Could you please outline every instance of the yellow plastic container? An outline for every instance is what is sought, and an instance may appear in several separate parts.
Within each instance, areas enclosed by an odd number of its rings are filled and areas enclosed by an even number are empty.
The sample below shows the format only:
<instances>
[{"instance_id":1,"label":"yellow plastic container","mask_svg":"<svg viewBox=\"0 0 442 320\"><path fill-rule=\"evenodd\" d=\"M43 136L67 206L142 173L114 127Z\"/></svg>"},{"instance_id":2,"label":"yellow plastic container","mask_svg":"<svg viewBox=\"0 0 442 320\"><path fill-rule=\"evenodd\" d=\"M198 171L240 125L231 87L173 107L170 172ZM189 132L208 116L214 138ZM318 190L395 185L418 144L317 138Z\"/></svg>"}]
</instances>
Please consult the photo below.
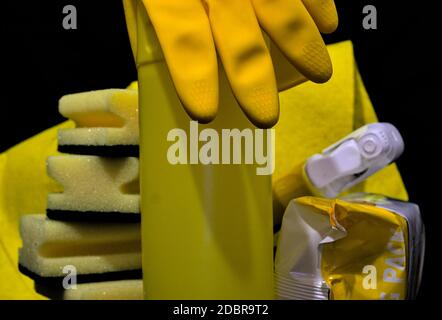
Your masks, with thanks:
<instances>
[{"instance_id":1,"label":"yellow plastic container","mask_svg":"<svg viewBox=\"0 0 442 320\"><path fill-rule=\"evenodd\" d=\"M140 143L143 276L146 299L273 299L273 252L271 175L261 176L256 174L256 165L234 165L170 164L167 158L167 152L172 143L166 139L169 131L176 128L184 129L189 137L190 118L185 112L177 96L166 65L162 58L161 50L142 3L132 2L137 9L137 23L136 42L133 46L137 62L140 104ZM216 130L221 138L221 129L236 128L240 130L247 128L255 129L240 110L223 73L220 80L220 107L216 120L207 125L199 124L199 131L209 127ZM128 21L128 27L133 28L134 24Z\"/></svg>"}]
</instances>

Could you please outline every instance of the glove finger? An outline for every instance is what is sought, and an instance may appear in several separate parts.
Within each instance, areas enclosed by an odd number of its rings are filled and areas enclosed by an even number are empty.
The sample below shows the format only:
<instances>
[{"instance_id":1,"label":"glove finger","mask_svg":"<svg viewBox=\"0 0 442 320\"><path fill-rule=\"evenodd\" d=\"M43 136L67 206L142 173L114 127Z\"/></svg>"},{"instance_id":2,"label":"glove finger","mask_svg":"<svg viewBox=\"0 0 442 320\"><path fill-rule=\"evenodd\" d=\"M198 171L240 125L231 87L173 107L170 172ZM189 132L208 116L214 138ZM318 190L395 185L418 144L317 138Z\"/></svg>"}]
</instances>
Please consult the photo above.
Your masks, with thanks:
<instances>
[{"instance_id":1,"label":"glove finger","mask_svg":"<svg viewBox=\"0 0 442 320\"><path fill-rule=\"evenodd\" d=\"M218 71L216 51L211 34L210 25L204 8L200 0L143 0L144 4L154 28L162 49L171 76L178 94L188 114L194 119L204 123L215 119L218 107Z\"/></svg>"},{"instance_id":2,"label":"glove finger","mask_svg":"<svg viewBox=\"0 0 442 320\"><path fill-rule=\"evenodd\" d=\"M298 85L308 80L289 62L285 56L275 44L271 40L270 47L270 53L272 58L276 79L277 83L278 91L283 91Z\"/></svg>"},{"instance_id":3,"label":"glove finger","mask_svg":"<svg viewBox=\"0 0 442 320\"><path fill-rule=\"evenodd\" d=\"M332 76L332 64L326 47L321 35L308 11L300 0L252 0L258 19L262 27L284 54L287 58L305 77L314 82L321 83L326 82Z\"/></svg>"},{"instance_id":4,"label":"glove finger","mask_svg":"<svg viewBox=\"0 0 442 320\"><path fill-rule=\"evenodd\" d=\"M338 15L335 4L334 0L302 0L305 6L309 12L316 24L320 32L327 34L334 32L338 26Z\"/></svg>"},{"instance_id":5,"label":"glove finger","mask_svg":"<svg viewBox=\"0 0 442 320\"><path fill-rule=\"evenodd\" d=\"M279 105L277 87L271 58L250 1L242 0L206 0L207 10L216 46L234 94L242 109L249 119L257 126L264 128L273 126L277 122L279 115Z\"/></svg>"}]
</instances>

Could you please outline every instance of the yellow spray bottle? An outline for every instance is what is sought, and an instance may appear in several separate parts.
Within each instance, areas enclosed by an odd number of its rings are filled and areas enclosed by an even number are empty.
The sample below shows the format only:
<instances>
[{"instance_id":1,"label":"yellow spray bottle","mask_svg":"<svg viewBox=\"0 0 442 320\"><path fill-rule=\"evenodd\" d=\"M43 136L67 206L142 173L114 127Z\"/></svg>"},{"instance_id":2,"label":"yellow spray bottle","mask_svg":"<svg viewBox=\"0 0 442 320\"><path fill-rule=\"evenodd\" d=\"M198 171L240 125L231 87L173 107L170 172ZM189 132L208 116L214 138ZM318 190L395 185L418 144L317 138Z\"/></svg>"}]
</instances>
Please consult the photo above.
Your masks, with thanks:
<instances>
[{"instance_id":1,"label":"yellow spray bottle","mask_svg":"<svg viewBox=\"0 0 442 320\"><path fill-rule=\"evenodd\" d=\"M214 121L205 125L192 123L184 110L176 93L154 32L142 3L135 0L124 1L127 23L138 71L140 114L140 169L142 224L143 275L146 299L273 299L272 269L273 265L272 204L271 175L257 175L258 164L202 164L195 151L203 144L201 134L195 141L195 135L203 131L213 139L223 137L223 129L249 130L255 134L255 129L240 110L222 71L220 82L220 101L218 115ZM171 146L177 144L187 151L188 164L174 164L170 162ZM178 143L179 134L184 132L187 136Z\"/></svg>"}]
</instances>

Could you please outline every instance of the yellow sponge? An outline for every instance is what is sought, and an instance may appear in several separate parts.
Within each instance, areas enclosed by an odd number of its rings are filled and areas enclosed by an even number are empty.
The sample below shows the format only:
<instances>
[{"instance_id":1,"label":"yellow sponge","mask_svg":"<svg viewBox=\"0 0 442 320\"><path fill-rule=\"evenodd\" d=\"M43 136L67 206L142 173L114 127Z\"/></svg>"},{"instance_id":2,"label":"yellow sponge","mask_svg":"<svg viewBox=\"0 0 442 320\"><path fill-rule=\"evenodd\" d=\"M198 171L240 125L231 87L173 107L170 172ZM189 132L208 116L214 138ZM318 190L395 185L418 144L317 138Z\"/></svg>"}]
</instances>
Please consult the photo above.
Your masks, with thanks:
<instances>
[{"instance_id":1,"label":"yellow sponge","mask_svg":"<svg viewBox=\"0 0 442 320\"><path fill-rule=\"evenodd\" d=\"M121 280L119 281L113 281L93 283L81 284L77 285L77 289L73 290L64 290L63 300L143 300L143 287L142 280Z\"/></svg>"},{"instance_id":2,"label":"yellow sponge","mask_svg":"<svg viewBox=\"0 0 442 320\"><path fill-rule=\"evenodd\" d=\"M64 189L63 193L52 193L48 194L47 212L48 218L59 220L92 220L90 219L121 221L139 221L140 217L139 200L140 202L138 177L139 171L139 159L131 157L111 159L93 156L66 155L49 157L47 161L48 175L63 185Z\"/></svg>"},{"instance_id":3,"label":"yellow sponge","mask_svg":"<svg viewBox=\"0 0 442 320\"><path fill-rule=\"evenodd\" d=\"M139 224L95 223L84 224L78 223L70 223L51 220L42 215L26 215L21 218L20 225L20 232L23 242L23 246L19 252L19 264L22 271L35 279L65 277L72 272L73 267L78 277L78 282L87 282L98 279L126 279L130 273L141 269L141 244Z\"/></svg>"},{"instance_id":4,"label":"yellow sponge","mask_svg":"<svg viewBox=\"0 0 442 320\"><path fill-rule=\"evenodd\" d=\"M77 127L73 129L61 129L58 134L58 144L59 151L67 153L96 155L107 156L138 156L139 133L138 118L138 94L137 90L129 89L108 89L104 90L86 92L67 95L62 97L59 102L59 112L64 116L74 121Z\"/></svg>"},{"instance_id":5,"label":"yellow sponge","mask_svg":"<svg viewBox=\"0 0 442 320\"><path fill-rule=\"evenodd\" d=\"M136 279L134 280L121 280L98 282L79 284L69 289L63 289L59 287L53 288L55 287L48 286L43 282L36 282L35 287L37 292L52 299L73 300L143 300L143 285L141 279Z\"/></svg>"}]
</instances>

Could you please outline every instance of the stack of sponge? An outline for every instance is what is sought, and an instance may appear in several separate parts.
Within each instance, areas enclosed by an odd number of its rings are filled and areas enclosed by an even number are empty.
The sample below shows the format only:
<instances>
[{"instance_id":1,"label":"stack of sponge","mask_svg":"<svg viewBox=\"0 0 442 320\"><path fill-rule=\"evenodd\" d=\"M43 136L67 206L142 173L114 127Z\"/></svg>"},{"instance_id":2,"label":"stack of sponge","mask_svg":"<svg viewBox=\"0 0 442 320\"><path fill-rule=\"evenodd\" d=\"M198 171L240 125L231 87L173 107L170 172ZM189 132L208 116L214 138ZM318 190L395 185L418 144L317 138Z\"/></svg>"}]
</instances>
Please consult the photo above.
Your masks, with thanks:
<instances>
[{"instance_id":1,"label":"stack of sponge","mask_svg":"<svg viewBox=\"0 0 442 320\"><path fill-rule=\"evenodd\" d=\"M35 280L36 291L53 299L142 299L141 247L138 144L139 139L138 122L138 97L136 89L109 89L68 95L61 98L59 102L59 110L62 115L74 121L77 127L71 129L61 129L58 134L58 151L69 154L49 157L47 161L48 175L62 185L64 192L48 194L46 215L42 214L24 215L20 223L20 232L23 242L19 255L19 267L22 272Z\"/></svg>"}]
</instances>

